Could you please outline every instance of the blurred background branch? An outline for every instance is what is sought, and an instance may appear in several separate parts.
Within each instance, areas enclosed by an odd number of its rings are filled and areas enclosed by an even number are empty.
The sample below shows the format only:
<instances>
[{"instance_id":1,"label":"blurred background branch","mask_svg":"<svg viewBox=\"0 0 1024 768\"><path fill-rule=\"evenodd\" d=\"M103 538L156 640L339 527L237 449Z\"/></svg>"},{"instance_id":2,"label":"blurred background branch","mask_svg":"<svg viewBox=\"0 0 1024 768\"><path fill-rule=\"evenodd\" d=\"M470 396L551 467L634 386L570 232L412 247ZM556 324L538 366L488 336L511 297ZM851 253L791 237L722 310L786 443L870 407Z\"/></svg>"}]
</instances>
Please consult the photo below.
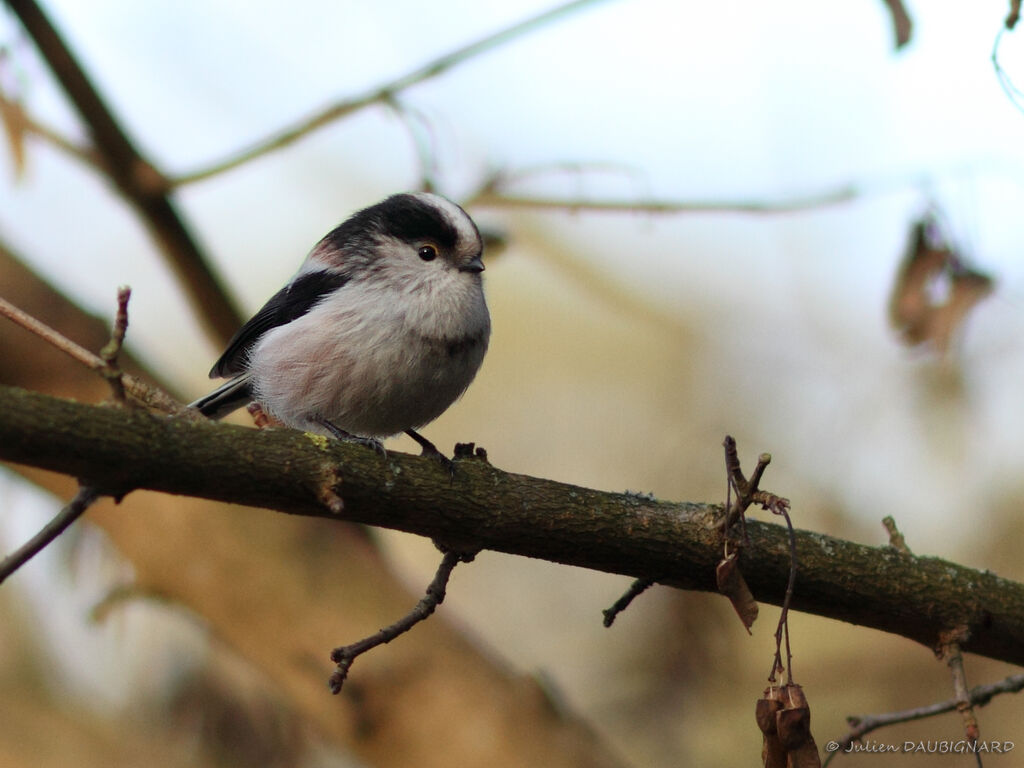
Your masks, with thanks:
<instances>
[{"instance_id":1,"label":"blurred background branch","mask_svg":"<svg viewBox=\"0 0 1024 768\"><path fill-rule=\"evenodd\" d=\"M417 84L443 74L457 65L546 26L566 16L604 0L573 0L542 12L445 54L385 84L373 88L359 96L343 99L288 127L283 128L249 148L204 168L178 176L171 182L175 187L203 180L238 167L270 152L284 148L323 127L366 107L379 104L392 104L399 93Z\"/></svg>"}]
</instances>

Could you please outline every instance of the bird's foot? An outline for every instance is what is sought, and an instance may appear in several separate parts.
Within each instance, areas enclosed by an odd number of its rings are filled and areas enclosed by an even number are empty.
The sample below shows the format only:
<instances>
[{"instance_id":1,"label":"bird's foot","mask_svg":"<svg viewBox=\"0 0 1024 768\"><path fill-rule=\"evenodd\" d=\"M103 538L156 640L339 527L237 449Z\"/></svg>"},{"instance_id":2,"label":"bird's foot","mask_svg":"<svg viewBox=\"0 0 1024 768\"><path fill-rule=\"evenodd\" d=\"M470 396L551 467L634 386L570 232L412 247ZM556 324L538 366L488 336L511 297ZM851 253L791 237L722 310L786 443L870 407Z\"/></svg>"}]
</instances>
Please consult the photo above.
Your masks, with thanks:
<instances>
[{"instance_id":1,"label":"bird's foot","mask_svg":"<svg viewBox=\"0 0 1024 768\"><path fill-rule=\"evenodd\" d=\"M387 459L387 453L381 442L374 438L364 437L352 434L338 427L326 419L322 418L315 418L314 421L331 433L332 436L339 440L356 444L372 449L383 458Z\"/></svg>"}]
</instances>

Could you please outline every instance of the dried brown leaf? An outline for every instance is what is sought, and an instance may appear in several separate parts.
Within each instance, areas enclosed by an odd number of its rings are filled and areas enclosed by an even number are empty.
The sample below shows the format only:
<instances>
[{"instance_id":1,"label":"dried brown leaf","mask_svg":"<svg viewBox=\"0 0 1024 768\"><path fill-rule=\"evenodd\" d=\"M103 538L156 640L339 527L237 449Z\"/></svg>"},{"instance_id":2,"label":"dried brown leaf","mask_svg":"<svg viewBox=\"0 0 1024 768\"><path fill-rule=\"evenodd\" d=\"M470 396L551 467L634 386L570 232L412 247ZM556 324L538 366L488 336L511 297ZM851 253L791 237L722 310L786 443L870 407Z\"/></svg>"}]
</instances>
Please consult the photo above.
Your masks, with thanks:
<instances>
[{"instance_id":1,"label":"dried brown leaf","mask_svg":"<svg viewBox=\"0 0 1024 768\"><path fill-rule=\"evenodd\" d=\"M738 554L734 552L720 561L716 569L716 580L718 591L729 599L736 612L750 634L752 625L758 616L759 607L738 566Z\"/></svg>"},{"instance_id":2,"label":"dried brown leaf","mask_svg":"<svg viewBox=\"0 0 1024 768\"><path fill-rule=\"evenodd\" d=\"M949 350L953 338L969 312L976 304L992 292L995 283L990 276L964 266L958 255L945 245L932 243L928 231L930 223L927 219L915 223L910 246L902 264L890 300L890 321L906 343L913 346L931 342L938 354L943 355ZM948 289L942 297L937 289L942 286L941 281L948 281Z\"/></svg>"},{"instance_id":3,"label":"dried brown leaf","mask_svg":"<svg viewBox=\"0 0 1024 768\"><path fill-rule=\"evenodd\" d=\"M762 762L765 768L786 768L786 752L777 733L776 716L782 707L781 690L776 687L769 687L764 693L763 697L756 702L755 717L759 728L763 734Z\"/></svg>"}]
</instances>

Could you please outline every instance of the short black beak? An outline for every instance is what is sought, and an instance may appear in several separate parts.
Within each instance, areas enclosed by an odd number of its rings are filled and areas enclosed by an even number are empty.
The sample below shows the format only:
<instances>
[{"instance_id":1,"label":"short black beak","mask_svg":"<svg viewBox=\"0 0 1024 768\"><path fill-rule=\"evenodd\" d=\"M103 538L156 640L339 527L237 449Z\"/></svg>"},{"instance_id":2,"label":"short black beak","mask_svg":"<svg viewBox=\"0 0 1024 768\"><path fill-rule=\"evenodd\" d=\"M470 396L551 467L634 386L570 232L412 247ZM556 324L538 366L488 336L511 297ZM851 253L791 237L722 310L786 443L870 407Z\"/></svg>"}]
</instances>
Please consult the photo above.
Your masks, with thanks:
<instances>
[{"instance_id":1,"label":"short black beak","mask_svg":"<svg viewBox=\"0 0 1024 768\"><path fill-rule=\"evenodd\" d=\"M480 256L477 256L465 264L459 267L459 271L477 273L483 272L485 268Z\"/></svg>"}]
</instances>

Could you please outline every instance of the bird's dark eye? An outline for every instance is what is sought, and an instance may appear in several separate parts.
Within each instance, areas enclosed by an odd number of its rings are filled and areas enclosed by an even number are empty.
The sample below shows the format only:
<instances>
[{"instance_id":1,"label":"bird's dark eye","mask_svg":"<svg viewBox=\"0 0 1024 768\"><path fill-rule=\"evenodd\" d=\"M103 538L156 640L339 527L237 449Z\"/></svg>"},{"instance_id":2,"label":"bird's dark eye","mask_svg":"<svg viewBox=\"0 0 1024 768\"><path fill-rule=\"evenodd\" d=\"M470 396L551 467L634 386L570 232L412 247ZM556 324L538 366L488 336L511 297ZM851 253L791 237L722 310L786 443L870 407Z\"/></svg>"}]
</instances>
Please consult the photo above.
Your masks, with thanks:
<instances>
[{"instance_id":1,"label":"bird's dark eye","mask_svg":"<svg viewBox=\"0 0 1024 768\"><path fill-rule=\"evenodd\" d=\"M423 261L431 261L437 257L438 253L437 249L434 245L428 244L419 248L418 255Z\"/></svg>"}]
</instances>

